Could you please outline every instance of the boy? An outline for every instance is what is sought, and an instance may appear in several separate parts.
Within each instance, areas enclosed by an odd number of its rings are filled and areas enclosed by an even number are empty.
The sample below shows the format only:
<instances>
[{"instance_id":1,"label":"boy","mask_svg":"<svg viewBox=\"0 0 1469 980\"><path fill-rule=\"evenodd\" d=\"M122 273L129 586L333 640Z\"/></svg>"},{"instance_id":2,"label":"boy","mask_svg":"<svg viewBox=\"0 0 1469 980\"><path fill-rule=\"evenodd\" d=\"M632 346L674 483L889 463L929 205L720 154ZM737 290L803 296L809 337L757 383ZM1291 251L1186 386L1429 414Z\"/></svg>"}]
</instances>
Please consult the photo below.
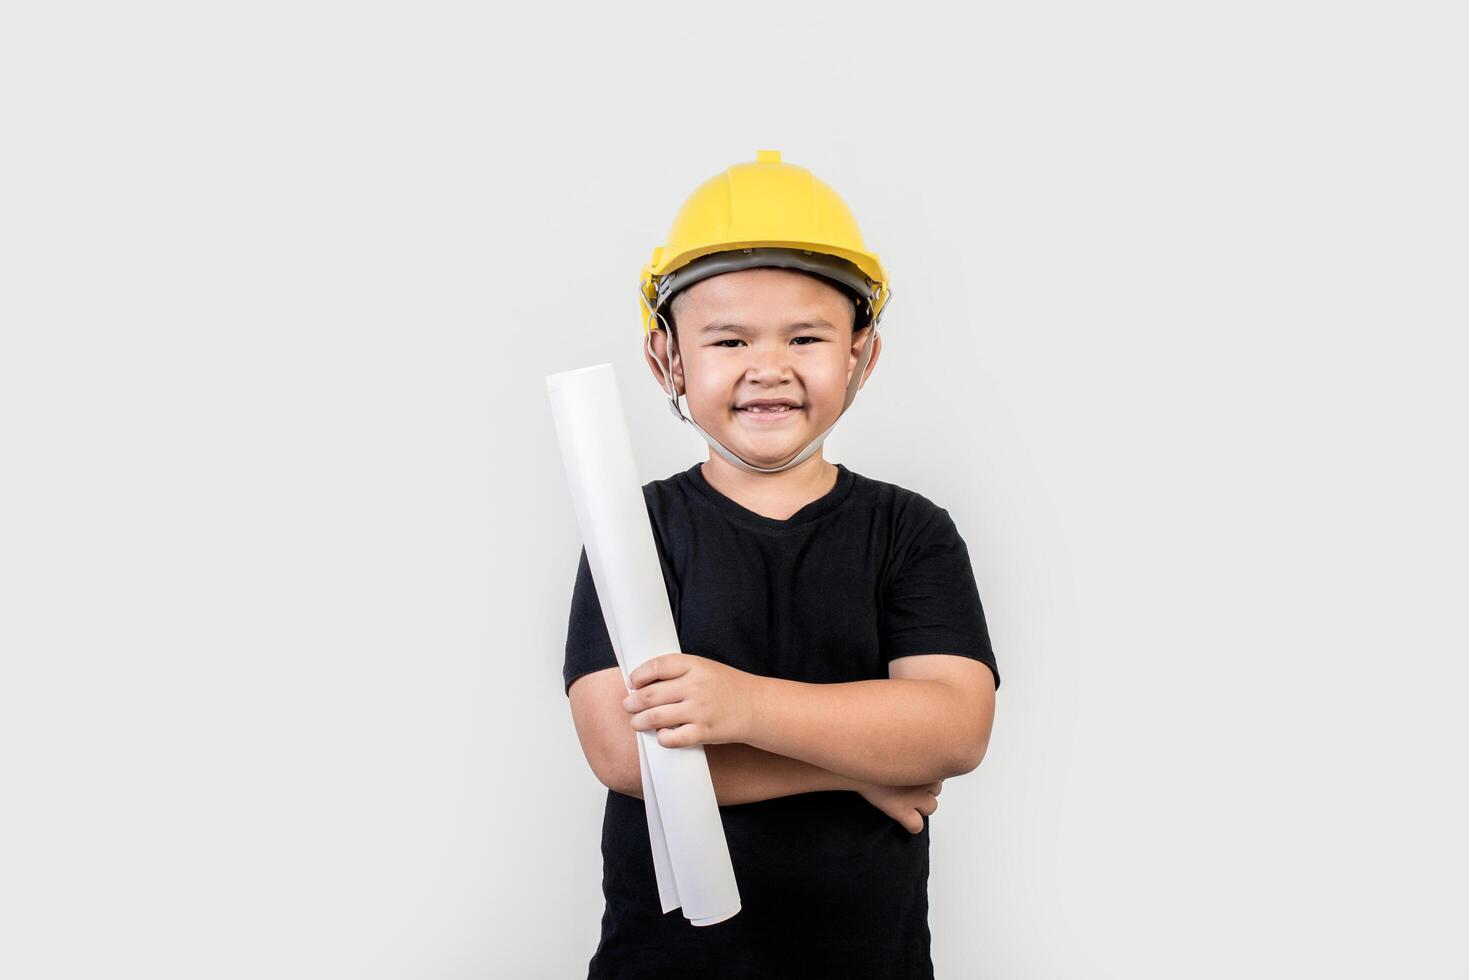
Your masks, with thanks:
<instances>
[{"instance_id":1,"label":"boy","mask_svg":"<svg viewBox=\"0 0 1469 980\"><path fill-rule=\"evenodd\" d=\"M885 275L838 196L807 172L761 150L755 164L738 165L702 185L686 203L642 280L646 358L678 415L710 443L709 460L643 488L683 650L662 653L640 666L623 685L583 548L570 611L564 677L578 735L592 769L608 790L602 837L605 906L600 943L588 966L590 977L932 977L927 920L928 828L944 778L973 771L987 751L999 678L967 550L948 512L919 494L825 461L820 444L879 360L878 316L890 295ZM665 747L704 745L741 896L742 910L726 922L698 928L658 904L634 731L654 730Z\"/></svg>"}]
</instances>

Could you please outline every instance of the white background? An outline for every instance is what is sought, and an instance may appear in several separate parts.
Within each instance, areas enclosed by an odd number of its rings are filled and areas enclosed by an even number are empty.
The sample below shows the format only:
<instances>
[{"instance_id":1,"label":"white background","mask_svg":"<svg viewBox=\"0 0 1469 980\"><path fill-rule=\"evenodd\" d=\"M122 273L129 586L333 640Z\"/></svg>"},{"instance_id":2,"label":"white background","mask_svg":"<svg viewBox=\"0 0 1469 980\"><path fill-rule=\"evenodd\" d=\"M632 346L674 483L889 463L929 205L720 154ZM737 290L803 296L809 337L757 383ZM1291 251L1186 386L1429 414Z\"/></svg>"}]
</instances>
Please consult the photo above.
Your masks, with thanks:
<instances>
[{"instance_id":1,"label":"white background","mask_svg":"<svg viewBox=\"0 0 1469 980\"><path fill-rule=\"evenodd\" d=\"M1468 977L1465 600L1466 78L1462 13L1451 3L1020 4L503 6L302 4L8 4L0 18L0 534L1 974L7 977L542 978L582 976L599 934L601 788L580 754L559 672L579 541L543 383L548 372L614 362L645 481L705 459L703 440L671 416L641 358L636 275L694 185L761 149L778 149L842 193L895 281L880 366L828 443L828 459L923 493L950 510L971 549L1003 680L988 759L946 787L932 827L931 930L941 978Z\"/></svg>"}]
</instances>

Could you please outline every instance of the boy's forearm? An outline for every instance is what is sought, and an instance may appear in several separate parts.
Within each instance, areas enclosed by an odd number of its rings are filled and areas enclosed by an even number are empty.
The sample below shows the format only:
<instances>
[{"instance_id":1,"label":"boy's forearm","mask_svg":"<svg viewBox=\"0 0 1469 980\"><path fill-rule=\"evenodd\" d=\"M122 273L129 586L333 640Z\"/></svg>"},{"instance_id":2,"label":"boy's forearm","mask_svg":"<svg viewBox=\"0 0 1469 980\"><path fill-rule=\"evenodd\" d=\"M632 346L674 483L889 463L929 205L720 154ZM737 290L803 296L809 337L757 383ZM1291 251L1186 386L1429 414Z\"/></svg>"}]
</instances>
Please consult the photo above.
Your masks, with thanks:
<instances>
[{"instance_id":1,"label":"boy's forearm","mask_svg":"<svg viewBox=\"0 0 1469 980\"><path fill-rule=\"evenodd\" d=\"M863 784L857 779L827 770L803 761L769 752L744 743L704 744L704 749L715 791L717 804L723 806L754 802L802 793L835 790L856 790ZM640 799L644 798L635 744L633 763L619 791Z\"/></svg>"},{"instance_id":2,"label":"boy's forearm","mask_svg":"<svg viewBox=\"0 0 1469 980\"><path fill-rule=\"evenodd\" d=\"M974 725L969 707L956 689L941 681L910 679L879 679L840 683L809 683L770 677L759 677L754 721L745 741L755 747L860 781L889 786L918 785L971 771L966 752Z\"/></svg>"},{"instance_id":3,"label":"boy's forearm","mask_svg":"<svg viewBox=\"0 0 1469 980\"><path fill-rule=\"evenodd\" d=\"M856 790L860 784L852 777L830 771L804 761L777 754L743 743L721 743L704 745L719 805L727 805L758 801L801 793L834 790Z\"/></svg>"}]
</instances>

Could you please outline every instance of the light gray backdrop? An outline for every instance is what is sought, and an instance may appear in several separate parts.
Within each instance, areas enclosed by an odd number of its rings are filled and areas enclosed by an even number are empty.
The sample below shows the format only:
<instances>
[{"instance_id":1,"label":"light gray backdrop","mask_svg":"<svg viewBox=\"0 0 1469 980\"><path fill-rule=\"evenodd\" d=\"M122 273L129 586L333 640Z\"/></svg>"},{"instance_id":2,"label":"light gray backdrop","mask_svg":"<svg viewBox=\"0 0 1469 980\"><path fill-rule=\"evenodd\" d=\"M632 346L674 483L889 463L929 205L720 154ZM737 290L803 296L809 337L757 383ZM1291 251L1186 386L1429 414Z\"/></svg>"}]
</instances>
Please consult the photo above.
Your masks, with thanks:
<instances>
[{"instance_id":1,"label":"light gray backdrop","mask_svg":"<svg viewBox=\"0 0 1469 980\"><path fill-rule=\"evenodd\" d=\"M638 270L695 184L764 148L811 169L844 194L895 280L881 364L829 443L829 459L922 492L950 510L970 547L1004 679L989 758L946 788L932 826L931 931L940 977L1466 977L1465 632L1465 76L1461 14L1449 3L708 5L9 4L0 19L0 492L0 751L3 755L0 972L8 977L445 978L582 976L598 934L602 789L580 755L559 673L578 539L542 381L547 372L615 363L644 479L663 478L705 457L703 441L671 417L641 359L634 292Z\"/></svg>"}]
</instances>

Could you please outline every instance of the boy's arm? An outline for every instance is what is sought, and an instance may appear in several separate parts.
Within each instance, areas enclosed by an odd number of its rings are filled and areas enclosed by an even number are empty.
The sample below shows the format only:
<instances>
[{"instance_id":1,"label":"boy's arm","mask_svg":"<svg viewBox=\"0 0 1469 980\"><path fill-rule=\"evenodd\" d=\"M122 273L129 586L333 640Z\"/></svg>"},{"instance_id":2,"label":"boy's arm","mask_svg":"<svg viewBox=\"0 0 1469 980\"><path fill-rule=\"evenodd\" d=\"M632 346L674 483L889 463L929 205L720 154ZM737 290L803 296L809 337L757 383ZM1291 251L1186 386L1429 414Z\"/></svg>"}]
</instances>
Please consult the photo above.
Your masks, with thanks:
<instances>
[{"instance_id":1,"label":"boy's arm","mask_svg":"<svg viewBox=\"0 0 1469 980\"><path fill-rule=\"evenodd\" d=\"M984 662L948 653L898 657L889 664L890 678L840 683L808 683L750 674L695 654L675 653L653 657L634 671L630 679L635 689L624 709L633 712L635 728L659 728L660 743L668 746L737 741L868 783L893 786L920 784L970 772L979 765L986 751L993 721L995 698L994 676Z\"/></svg>"},{"instance_id":2,"label":"boy's arm","mask_svg":"<svg viewBox=\"0 0 1469 980\"><path fill-rule=\"evenodd\" d=\"M704 744L705 751L718 806L725 806L753 802L802 793L833 790L859 790L863 784L859 781L798 760L768 752L743 743ZM632 740L620 786L610 787L627 795L643 799L643 789L636 745ZM632 739L636 738L636 732L629 727L628 732Z\"/></svg>"},{"instance_id":3,"label":"boy's arm","mask_svg":"<svg viewBox=\"0 0 1469 980\"><path fill-rule=\"evenodd\" d=\"M619 667L614 667L584 675L572 683L569 694L576 729L586 758L601 783L611 789L641 799L643 794L636 732L620 702L628 695ZM829 790L862 790L862 781L738 742L704 745L718 805L734 805L801 793Z\"/></svg>"},{"instance_id":4,"label":"boy's arm","mask_svg":"<svg viewBox=\"0 0 1469 980\"><path fill-rule=\"evenodd\" d=\"M953 663L950 669L920 671L922 676L895 676L885 679L829 684L814 684L764 677L748 743L862 780L889 785L916 784L966 774L978 766L985 754L993 718L994 692L986 665L962 657L929 655Z\"/></svg>"}]
</instances>

